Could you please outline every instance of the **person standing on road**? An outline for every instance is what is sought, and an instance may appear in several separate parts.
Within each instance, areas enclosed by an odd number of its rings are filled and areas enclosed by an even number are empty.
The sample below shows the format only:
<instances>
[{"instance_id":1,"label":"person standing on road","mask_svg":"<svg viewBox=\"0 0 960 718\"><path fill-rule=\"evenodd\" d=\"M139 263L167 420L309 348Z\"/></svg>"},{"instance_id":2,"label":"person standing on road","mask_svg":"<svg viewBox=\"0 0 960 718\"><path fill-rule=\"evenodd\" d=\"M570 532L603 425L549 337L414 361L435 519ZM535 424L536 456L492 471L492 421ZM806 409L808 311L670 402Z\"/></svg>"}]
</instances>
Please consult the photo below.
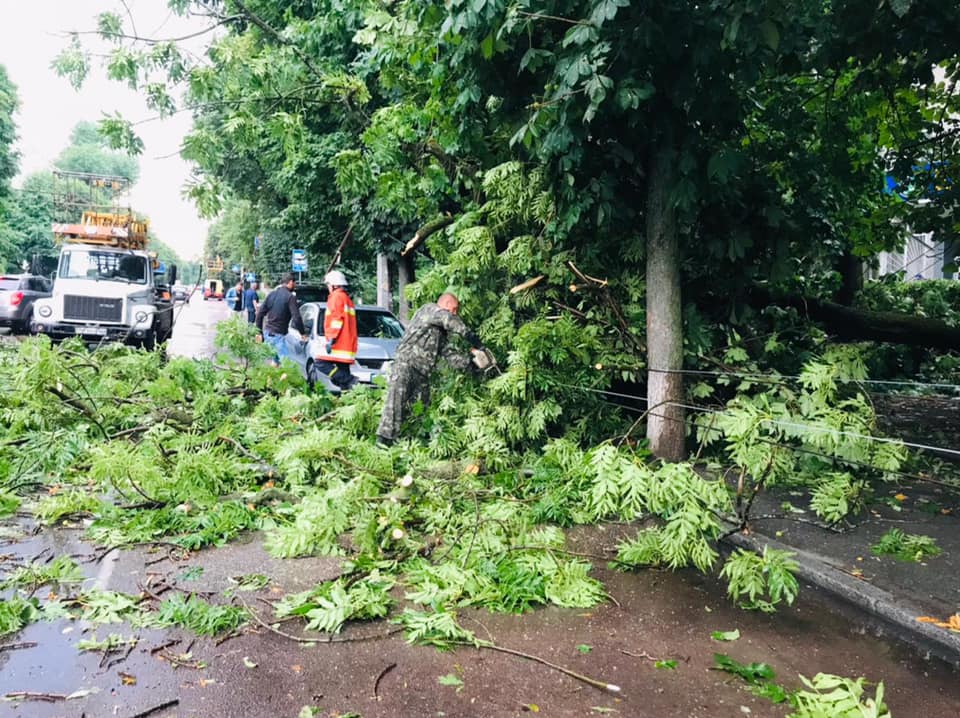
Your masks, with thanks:
<instances>
[{"instance_id":1,"label":"person standing on road","mask_svg":"<svg viewBox=\"0 0 960 718\"><path fill-rule=\"evenodd\" d=\"M326 304L324 323L324 340L321 347L321 353L316 356L313 369L326 375L337 386L344 390L351 388L356 381L350 370L356 356L358 345L358 335L356 314L354 304L346 290L348 282L342 271L332 270L324 277L329 292Z\"/></svg>"},{"instance_id":2,"label":"person standing on road","mask_svg":"<svg viewBox=\"0 0 960 718\"><path fill-rule=\"evenodd\" d=\"M232 310L238 313L241 312L243 305L243 300L244 290L242 281L238 281L234 288Z\"/></svg>"},{"instance_id":3,"label":"person standing on road","mask_svg":"<svg viewBox=\"0 0 960 718\"><path fill-rule=\"evenodd\" d=\"M249 288L244 291L242 303L247 315L247 321L250 323L255 323L257 310L260 305L256 282L251 282Z\"/></svg>"},{"instance_id":4,"label":"person standing on road","mask_svg":"<svg viewBox=\"0 0 960 718\"><path fill-rule=\"evenodd\" d=\"M389 446L398 438L403 421L414 404L419 400L426 407L429 401L430 378L441 355L453 368L463 371L471 367L471 357L458 352L448 345L449 334L454 333L463 337L470 343L472 355L483 352L483 346L478 336L468 328L458 316L459 300L453 293L443 293L435 303L428 303L418 310L400 342L390 374L387 394L377 432L377 444Z\"/></svg>"},{"instance_id":5,"label":"person standing on road","mask_svg":"<svg viewBox=\"0 0 960 718\"><path fill-rule=\"evenodd\" d=\"M306 341L306 332L294 292L296 285L296 275L289 273L284 276L283 283L274 289L259 306L256 315L255 324L260 333L256 341L264 341L275 349L274 365L279 365L280 360L289 355L286 343L286 335L291 324L300 333L302 341Z\"/></svg>"}]
</instances>

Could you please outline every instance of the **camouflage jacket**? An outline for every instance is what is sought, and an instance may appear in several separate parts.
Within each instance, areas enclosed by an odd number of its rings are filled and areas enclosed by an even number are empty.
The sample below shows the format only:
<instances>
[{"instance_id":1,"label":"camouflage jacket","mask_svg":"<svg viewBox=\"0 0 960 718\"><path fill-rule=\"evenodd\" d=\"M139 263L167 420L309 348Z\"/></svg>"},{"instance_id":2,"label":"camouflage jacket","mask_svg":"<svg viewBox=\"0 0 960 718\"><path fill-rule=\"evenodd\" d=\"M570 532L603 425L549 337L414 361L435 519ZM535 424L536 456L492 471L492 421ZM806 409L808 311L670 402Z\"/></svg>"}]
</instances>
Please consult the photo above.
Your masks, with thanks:
<instances>
[{"instance_id":1,"label":"camouflage jacket","mask_svg":"<svg viewBox=\"0 0 960 718\"><path fill-rule=\"evenodd\" d=\"M448 345L448 335L452 333L462 336L475 348L481 347L479 337L469 329L459 317L434 303L428 303L418 310L408 327L397 349L396 363L426 375L433 371L437 361L441 356L453 367L460 370L467 370L471 364L470 356L458 352Z\"/></svg>"}]
</instances>

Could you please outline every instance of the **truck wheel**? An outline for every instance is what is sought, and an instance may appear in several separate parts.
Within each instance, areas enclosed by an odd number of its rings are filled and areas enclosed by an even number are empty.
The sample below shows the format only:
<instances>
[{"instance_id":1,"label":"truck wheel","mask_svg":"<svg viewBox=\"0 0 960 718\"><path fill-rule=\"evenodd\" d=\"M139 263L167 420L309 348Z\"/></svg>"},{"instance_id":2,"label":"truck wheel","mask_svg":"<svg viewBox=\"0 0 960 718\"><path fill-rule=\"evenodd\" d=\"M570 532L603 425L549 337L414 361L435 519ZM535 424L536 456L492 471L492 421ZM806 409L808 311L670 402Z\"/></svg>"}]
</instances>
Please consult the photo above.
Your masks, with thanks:
<instances>
[{"instance_id":1,"label":"truck wheel","mask_svg":"<svg viewBox=\"0 0 960 718\"><path fill-rule=\"evenodd\" d=\"M141 347L148 351L153 351L156 346L156 337L154 333L150 332L145 336L141 342Z\"/></svg>"}]
</instances>

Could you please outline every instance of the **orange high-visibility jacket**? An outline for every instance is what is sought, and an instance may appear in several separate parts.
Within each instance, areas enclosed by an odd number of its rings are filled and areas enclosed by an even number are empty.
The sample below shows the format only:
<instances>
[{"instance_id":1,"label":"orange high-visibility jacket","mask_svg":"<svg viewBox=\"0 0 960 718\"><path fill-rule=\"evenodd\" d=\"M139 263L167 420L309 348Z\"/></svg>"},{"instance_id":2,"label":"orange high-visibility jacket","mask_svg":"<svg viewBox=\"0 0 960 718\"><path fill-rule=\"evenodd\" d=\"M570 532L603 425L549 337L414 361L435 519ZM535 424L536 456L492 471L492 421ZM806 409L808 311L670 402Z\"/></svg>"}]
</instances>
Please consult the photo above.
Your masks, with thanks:
<instances>
[{"instance_id":1,"label":"orange high-visibility jacket","mask_svg":"<svg viewBox=\"0 0 960 718\"><path fill-rule=\"evenodd\" d=\"M325 342L316 359L349 364L354 362L356 356L358 344L358 335L356 314L353 302L345 290L339 287L335 287L327 299L324 321L324 336L327 342L333 340L331 351L327 354Z\"/></svg>"}]
</instances>

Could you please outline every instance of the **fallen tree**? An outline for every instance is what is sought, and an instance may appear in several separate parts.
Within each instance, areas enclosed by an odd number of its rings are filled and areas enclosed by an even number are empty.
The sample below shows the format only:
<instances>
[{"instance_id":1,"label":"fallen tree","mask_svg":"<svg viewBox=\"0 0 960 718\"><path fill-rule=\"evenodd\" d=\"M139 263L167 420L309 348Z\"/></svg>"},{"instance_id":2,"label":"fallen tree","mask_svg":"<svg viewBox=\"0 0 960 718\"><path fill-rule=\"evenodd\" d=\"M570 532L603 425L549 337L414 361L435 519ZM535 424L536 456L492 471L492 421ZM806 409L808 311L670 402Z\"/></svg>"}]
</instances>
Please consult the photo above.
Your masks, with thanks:
<instances>
[{"instance_id":1,"label":"fallen tree","mask_svg":"<svg viewBox=\"0 0 960 718\"><path fill-rule=\"evenodd\" d=\"M750 299L750 304L758 309L772 304L794 309L811 320L822 324L829 334L843 341L864 341L885 342L953 351L960 350L960 327L951 325L941 320L890 311L875 311L841 305L833 302L804 297L772 298L764 292L755 292Z\"/></svg>"}]
</instances>

